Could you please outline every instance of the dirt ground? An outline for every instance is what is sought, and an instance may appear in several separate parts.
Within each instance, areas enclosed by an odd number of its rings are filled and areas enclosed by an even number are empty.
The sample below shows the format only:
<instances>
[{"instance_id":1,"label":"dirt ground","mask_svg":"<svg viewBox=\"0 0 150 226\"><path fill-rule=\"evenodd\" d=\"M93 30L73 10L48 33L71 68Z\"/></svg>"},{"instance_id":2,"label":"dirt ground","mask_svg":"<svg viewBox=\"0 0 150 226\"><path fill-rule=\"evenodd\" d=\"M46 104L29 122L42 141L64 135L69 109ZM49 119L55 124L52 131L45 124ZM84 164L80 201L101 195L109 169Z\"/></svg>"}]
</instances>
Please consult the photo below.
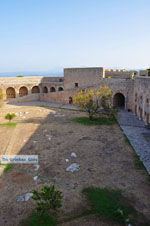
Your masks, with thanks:
<instances>
[{"instance_id":1,"label":"dirt ground","mask_svg":"<svg viewBox=\"0 0 150 226\"><path fill-rule=\"evenodd\" d=\"M8 113L12 112L18 115L13 121L19 122L16 128L0 127L0 154L4 154L9 145L10 154L35 154L39 156L39 163L40 167L38 171L34 171L33 165L15 165L21 169L42 175L37 180L33 180L33 176L28 173L13 169L2 175L0 179L0 226L17 226L20 220L27 218L31 213L35 206L35 201L31 199L26 202L17 202L18 197L29 192L33 189L39 190L43 184L50 185L54 183L50 181L51 178L62 183L62 185L55 183L56 187L62 191L63 195L63 206L59 213L60 219L65 219L75 213L78 214L84 211L87 204L82 195L78 190L88 186L109 187L121 189L125 195L136 209L150 219L150 184L147 179L146 174L144 170L139 170L135 165L135 159L133 151L129 145L125 141L122 133L117 124L110 126L85 126L71 122L71 118L82 116L85 114L80 112L40 106L21 107L13 106L15 107L1 109L0 114L0 120L1 124L5 122L4 116ZM83 217L61 225L63 226L74 226L78 225L85 226L107 226L109 225L94 217ZM77 172L67 172L66 169L72 163L76 163L80 165L80 170ZM71 157L72 152L76 153L77 157ZM76 190L67 188L66 185L76 188ZM65 161L69 158L69 162Z\"/></svg>"}]
</instances>

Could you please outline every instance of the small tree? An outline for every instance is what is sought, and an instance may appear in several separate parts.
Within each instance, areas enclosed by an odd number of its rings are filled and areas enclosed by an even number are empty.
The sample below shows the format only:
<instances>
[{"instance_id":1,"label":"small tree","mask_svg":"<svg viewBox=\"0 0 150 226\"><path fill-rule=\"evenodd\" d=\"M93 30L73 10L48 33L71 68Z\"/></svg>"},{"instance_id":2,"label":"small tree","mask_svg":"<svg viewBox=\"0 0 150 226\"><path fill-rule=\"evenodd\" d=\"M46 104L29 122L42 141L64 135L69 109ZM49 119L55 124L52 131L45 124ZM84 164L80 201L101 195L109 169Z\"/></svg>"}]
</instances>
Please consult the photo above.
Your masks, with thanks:
<instances>
[{"instance_id":1,"label":"small tree","mask_svg":"<svg viewBox=\"0 0 150 226\"><path fill-rule=\"evenodd\" d=\"M17 116L13 113L11 113L13 114L9 113L5 116L6 117L4 118L9 120L9 122L14 118Z\"/></svg>"},{"instance_id":2,"label":"small tree","mask_svg":"<svg viewBox=\"0 0 150 226\"><path fill-rule=\"evenodd\" d=\"M89 114L89 119L92 120L93 116L99 113L100 108L102 108L107 112L109 112L112 107L111 89L109 87L105 86L103 87L98 88L100 89L92 89L88 91L80 91L76 97L74 98L73 103L73 104L78 106L82 109Z\"/></svg>"},{"instance_id":3,"label":"small tree","mask_svg":"<svg viewBox=\"0 0 150 226\"><path fill-rule=\"evenodd\" d=\"M39 192L35 190L32 191L33 195L32 198L37 201L37 205L36 209L37 211L41 216L48 213L51 210L55 211L62 206L61 201L62 197L63 197L61 192L57 190L56 191L54 186L48 186L44 185L40 192Z\"/></svg>"}]
</instances>

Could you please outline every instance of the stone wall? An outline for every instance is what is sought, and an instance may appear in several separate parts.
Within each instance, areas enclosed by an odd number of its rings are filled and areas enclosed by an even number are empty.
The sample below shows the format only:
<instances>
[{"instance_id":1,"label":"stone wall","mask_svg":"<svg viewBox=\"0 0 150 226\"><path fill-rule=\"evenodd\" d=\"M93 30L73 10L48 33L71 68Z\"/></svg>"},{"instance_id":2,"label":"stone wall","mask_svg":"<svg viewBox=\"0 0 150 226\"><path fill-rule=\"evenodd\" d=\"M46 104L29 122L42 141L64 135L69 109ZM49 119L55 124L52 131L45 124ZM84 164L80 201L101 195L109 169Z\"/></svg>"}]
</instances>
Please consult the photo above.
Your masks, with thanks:
<instances>
[{"instance_id":1,"label":"stone wall","mask_svg":"<svg viewBox=\"0 0 150 226\"><path fill-rule=\"evenodd\" d=\"M102 67L98 67L96 68L78 68L68 69L64 69L64 88L65 90L72 89L79 87L79 88L83 87L87 87L90 86L95 85L100 82L100 78L104 77L103 76L104 70Z\"/></svg>"},{"instance_id":2,"label":"stone wall","mask_svg":"<svg viewBox=\"0 0 150 226\"><path fill-rule=\"evenodd\" d=\"M133 79L130 78L133 77L133 72L129 72L124 70L120 71L110 70L105 69L101 67L94 68L82 68L64 69L64 77L38 77L6 78L0 78L0 88L5 96L10 97L16 97L9 99L9 103L19 103L29 101L34 101L38 100L52 102L57 103L68 104L70 99L72 99L77 95L78 91L93 88L99 88L99 86L108 86L112 91L112 95L114 99L118 94L122 95L125 101L125 108L131 110L137 114L139 118L143 119L146 123L150 123L150 77L146 76L137 76ZM34 90L39 93L33 93L33 87L37 86ZM148 71L141 71L141 74ZM9 87L12 87L12 90L8 90ZM13 89L15 93L11 93ZM19 88L24 87L21 89Z\"/></svg>"},{"instance_id":3,"label":"stone wall","mask_svg":"<svg viewBox=\"0 0 150 226\"><path fill-rule=\"evenodd\" d=\"M51 92L51 88L56 91L59 91L59 88L64 89L63 78L64 77L20 77L21 78L17 77L13 78L0 78L0 88L2 91L5 97L8 98L7 91L8 88L10 88L14 89L15 93L15 97L19 97L20 96L19 93L20 88L24 87L27 89L27 93L30 95L34 86L37 86L39 90L39 93L47 92ZM13 98L13 95L12 96Z\"/></svg>"},{"instance_id":4,"label":"stone wall","mask_svg":"<svg viewBox=\"0 0 150 226\"><path fill-rule=\"evenodd\" d=\"M134 107L133 112L140 118L146 122L144 123L150 123L150 78L148 77L139 77L135 79L134 84L134 90L133 94L134 102Z\"/></svg>"}]
</instances>

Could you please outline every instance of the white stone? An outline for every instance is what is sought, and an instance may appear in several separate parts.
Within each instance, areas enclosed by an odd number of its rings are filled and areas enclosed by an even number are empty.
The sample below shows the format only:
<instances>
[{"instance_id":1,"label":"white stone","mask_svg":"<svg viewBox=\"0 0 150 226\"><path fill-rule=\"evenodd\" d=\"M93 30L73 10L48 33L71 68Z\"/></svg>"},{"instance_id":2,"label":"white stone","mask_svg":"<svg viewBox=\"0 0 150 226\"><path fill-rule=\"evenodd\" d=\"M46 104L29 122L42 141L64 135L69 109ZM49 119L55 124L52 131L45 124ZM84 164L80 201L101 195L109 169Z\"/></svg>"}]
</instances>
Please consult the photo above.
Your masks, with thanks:
<instances>
[{"instance_id":1,"label":"white stone","mask_svg":"<svg viewBox=\"0 0 150 226\"><path fill-rule=\"evenodd\" d=\"M37 180L38 176L36 176L32 178L35 180Z\"/></svg>"},{"instance_id":2,"label":"white stone","mask_svg":"<svg viewBox=\"0 0 150 226\"><path fill-rule=\"evenodd\" d=\"M45 136L49 139L47 140L51 140L52 138L52 136L51 135L47 135Z\"/></svg>"},{"instance_id":3,"label":"white stone","mask_svg":"<svg viewBox=\"0 0 150 226\"><path fill-rule=\"evenodd\" d=\"M37 143L37 141L33 141L33 143Z\"/></svg>"},{"instance_id":4,"label":"white stone","mask_svg":"<svg viewBox=\"0 0 150 226\"><path fill-rule=\"evenodd\" d=\"M34 170L37 171L39 169L40 165L34 165Z\"/></svg>"},{"instance_id":5,"label":"white stone","mask_svg":"<svg viewBox=\"0 0 150 226\"><path fill-rule=\"evenodd\" d=\"M75 157L76 159L77 156L75 152L72 152L71 155L71 157Z\"/></svg>"},{"instance_id":6,"label":"white stone","mask_svg":"<svg viewBox=\"0 0 150 226\"><path fill-rule=\"evenodd\" d=\"M69 162L69 159L65 159L66 162Z\"/></svg>"},{"instance_id":7,"label":"white stone","mask_svg":"<svg viewBox=\"0 0 150 226\"><path fill-rule=\"evenodd\" d=\"M66 171L72 172L77 171L81 170L80 169L79 165L76 163L71 164L68 168L67 166Z\"/></svg>"},{"instance_id":8,"label":"white stone","mask_svg":"<svg viewBox=\"0 0 150 226\"><path fill-rule=\"evenodd\" d=\"M17 201L18 202L28 201L33 195L33 193L27 193L23 195L18 198Z\"/></svg>"},{"instance_id":9,"label":"white stone","mask_svg":"<svg viewBox=\"0 0 150 226\"><path fill-rule=\"evenodd\" d=\"M50 113L52 114L56 114L56 112L54 111L52 112Z\"/></svg>"}]
</instances>

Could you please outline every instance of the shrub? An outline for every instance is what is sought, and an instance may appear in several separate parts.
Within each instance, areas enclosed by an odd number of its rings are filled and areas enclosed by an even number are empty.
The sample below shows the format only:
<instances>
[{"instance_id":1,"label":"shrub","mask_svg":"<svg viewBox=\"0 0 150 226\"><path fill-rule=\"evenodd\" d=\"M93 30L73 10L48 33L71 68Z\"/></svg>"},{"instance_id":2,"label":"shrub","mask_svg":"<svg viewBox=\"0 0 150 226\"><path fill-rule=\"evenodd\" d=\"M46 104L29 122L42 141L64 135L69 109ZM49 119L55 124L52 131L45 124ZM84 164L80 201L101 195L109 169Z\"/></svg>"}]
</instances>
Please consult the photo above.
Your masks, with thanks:
<instances>
[{"instance_id":1,"label":"shrub","mask_svg":"<svg viewBox=\"0 0 150 226\"><path fill-rule=\"evenodd\" d=\"M36 209L38 213L42 216L44 214L50 213L49 212L50 210L57 211L57 209L61 207L62 206L61 202L62 198L63 197L61 192L57 190L56 191L54 186L48 186L44 185L40 191L41 192L39 192L35 190L32 191L33 195L32 198L37 201L37 205Z\"/></svg>"},{"instance_id":2,"label":"shrub","mask_svg":"<svg viewBox=\"0 0 150 226\"><path fill-rule=\"evenodd\" d=\"M13 114L9 113L5 116L6 117L4 118L9 120L9 122L14 118L17 116L13 113L11 113Z\"/></svg>"}]
</instances>

